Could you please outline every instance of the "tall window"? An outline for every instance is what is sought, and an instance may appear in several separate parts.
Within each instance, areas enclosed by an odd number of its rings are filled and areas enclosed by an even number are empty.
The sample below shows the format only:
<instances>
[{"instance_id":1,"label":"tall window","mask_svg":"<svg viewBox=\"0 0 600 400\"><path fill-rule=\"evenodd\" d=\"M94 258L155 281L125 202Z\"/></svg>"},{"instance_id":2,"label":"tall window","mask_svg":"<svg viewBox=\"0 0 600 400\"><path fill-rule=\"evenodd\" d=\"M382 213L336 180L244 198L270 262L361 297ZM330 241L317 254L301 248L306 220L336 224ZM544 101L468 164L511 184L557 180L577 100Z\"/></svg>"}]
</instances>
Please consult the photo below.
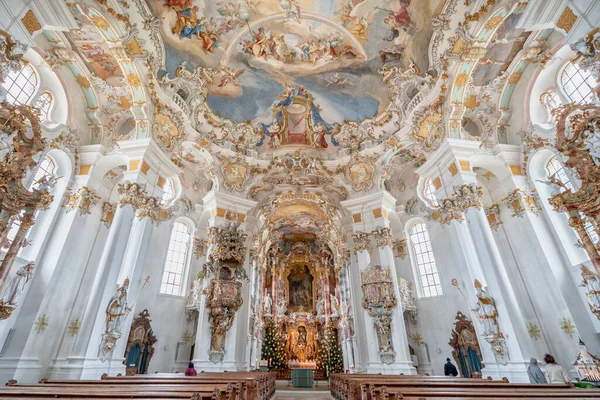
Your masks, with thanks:
<instances>
[{"instance_id":1,"label":"tall window","mask_svg":"<svg viewBox=\"0 0 600 400\"><path fill-rule=\"evenodd\" d=\"M36 88L38 79L35 70L28 64L26 64L18 71L11 70L2 85L7 92L7 102L14 104L27 104L30 100Z\"/></svg>"},{"instance_id":2,"label":"tall window","mask_svg":"<svg viewBox=\"0 0 600 400\"><path fill-rule=\"evenodd\" d=\"M561 84L565 93L570 100L580 104L590 103L594 97L593 90L598 84L598 83L590 73L574 64L569 62L564 69L561 75Z\"/></svg>"},{"instance_id":3,"label":"tall window","mask_svg":"<svg viewBox=\"0 0 600 400\"><path fill-rule=\"evenodd\" d=\"M53 98L50 92L43 92L39 97L36 103L35 107L39 110L40 114L41 121L46 121L50 120L49 116L49 112L51 107Z\"/></svg>"},{"instance_id":4,"label":"tall window","mask_svg":"<svg viewBox=\"0 0 600 400\"><path fill-rule=\"evenodd\" d=\"M439 205L438 201L435 195L435 191L436 189L434 185L430 179L428 179L425 184L425 186L423 192L424 197L428 200L433 207L438 207Z\"/></svg>"},{"instance_id":5,"label":"tall window","mask_svg":"<svg viewBox=\"0 0 600 400\"><path fill-rule=\"evenodd\" d=\"M427 228L424 222L418 222L410 227L409 233L412 250L418 273L422 297L430 297L442 295L442 289L436 263L433 252Z\"/></svg>"},{"instance_id":6,"label":"tall window","mask_svg":"<svg viewBox=\"0 0 600 400\"><path fill-rule=\"evenodd\" d=\"M576 192L574 186L566 172L561 162L554 155L549 161L546 167L550 176L553 175L569 190L572 192ZM584 222L584 226L588 235L595 245L600 242L600 238L597 232L595 227L588 217L584 214L580 212L579 214ZM563 192L567 189L564 188L560 188L561 192Z\"/></svg>"},{"instance_id":7,"label":"tall window","mask_svg":"<svg viewBox=\"0 0 600 400\"><path fill-rule=\"evenodd\" d=\"M160 293L174 295L181 295L184 275L188 262L189 256L188 256L191 238L191 228L185 223L179 221L174 224L170 238L164 272L161 285Z\"/></svg>"},{"instance_id":8,"label":"tall window","mask_svg":"<svg viewBox=\"0 0 600 400\"><path fill-rule=\"evenodd\" d=\"M29 189L37 189L42 182L53 178L55 174L56 165L53 159L49 156L45 156L40 162L33 177L29 186Z\"/></svg>"}]
</instances>

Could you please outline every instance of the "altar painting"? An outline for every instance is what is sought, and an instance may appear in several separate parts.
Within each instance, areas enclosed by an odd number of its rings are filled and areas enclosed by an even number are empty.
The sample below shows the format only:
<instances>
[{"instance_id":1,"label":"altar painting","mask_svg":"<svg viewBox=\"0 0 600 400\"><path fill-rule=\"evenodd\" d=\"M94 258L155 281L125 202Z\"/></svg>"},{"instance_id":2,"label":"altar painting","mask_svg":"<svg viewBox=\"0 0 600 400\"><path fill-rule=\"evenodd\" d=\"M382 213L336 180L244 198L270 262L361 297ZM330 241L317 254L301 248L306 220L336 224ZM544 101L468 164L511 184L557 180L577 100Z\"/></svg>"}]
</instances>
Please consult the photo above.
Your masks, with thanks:
<instances>
[{"instance_id":1,"label":"altar painting","mask_svg":"<svg viewBox=\"0 0 600 400\"><path fill-rule=\"evenodd\" d=\"M297 311L307 311L313 309L313 284L314 278L310 271L309 267L305 264L297 264L291 268L288 277L288 310L292 312Z\"/></svg>"},{"instance_id":2,"label":"altar painting","mask_svg":"<svg viewBox=\"0 0 600 400\"><path fill-rule=\"evenodd\" d=\"M146 0L161 25L161 34L165 48L164 68L158 74L173 77L199 67L209 67L217 70L208 86L207 103L215 114L236 122L249 122L265 136L259 151L287 144L302 144L326 150L337 146L330 138L337 126L345 121L361 120L378 115L386 110L390 101L387 87L377 70L383 66L396 66L406 70L413 62L422 74L430 70L428 50L433 31L431 21L443 8L443 0L278 0L229 0L217 1L195 0Z\"/></svg>"}]
</instances>

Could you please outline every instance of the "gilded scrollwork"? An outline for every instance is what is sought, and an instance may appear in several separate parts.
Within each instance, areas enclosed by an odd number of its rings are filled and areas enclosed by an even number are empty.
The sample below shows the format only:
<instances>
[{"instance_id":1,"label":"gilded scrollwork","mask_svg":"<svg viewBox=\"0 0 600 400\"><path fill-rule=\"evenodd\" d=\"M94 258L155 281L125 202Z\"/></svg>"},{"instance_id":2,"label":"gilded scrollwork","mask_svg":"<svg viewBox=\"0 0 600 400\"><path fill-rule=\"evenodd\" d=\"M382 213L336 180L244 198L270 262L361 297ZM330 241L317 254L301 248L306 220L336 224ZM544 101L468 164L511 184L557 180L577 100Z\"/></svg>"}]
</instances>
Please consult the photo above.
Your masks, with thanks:
<instances>
[{"instance_id":1,"label":"gilded scrollwork","mask_svg":"<svg viewBox=\"0 0 600 400\"><path fill-rule=\"evenodd\" d=\"M405 238L393 241L392 246L394 253L395 257L397 257L401 259L404 259L408 254L408 250L407 239Z\"/></svg>"},{"instance_id":2,"label":"gilded scrollwork","mask_svg":"<svg viewBox=\"0 0 600 400\"><path fill-rule=\"evenodd\" d=\"M62 205L66 213L75 210L79 210L79 213L82 217L91 213L90 209L94 206L98 204L101 198L95 191L85 186L83 186L76 189L74 188L67 188L65 195L65 199Z\"/></svg>"},{"instance_id":3,"label":"gilded scrollwork","mask_svg":"<svg viewBox=\"0 0 600 400\"><path fill-rule=\"evenodd\" d=\"M355 253L359 251L369 251L371 248L371 234L367 232L358 232L352 235L354 245L353 250Z\"/></svg>"},{"instance_id":4,"label":"gilded scrollwork","mask_svg":"<svg viewBox=\"0 0 600 400\"><path fill-rule=\"evenodd\" d=\"M380 247L390 246L390 248L393 244L393 234L391 229L387 227L380 227L380 226L371 232L371 235L375 241L377 247L382 248Z\"/></svg>"},{"instance_id":5,"label":"gilded scrollwork","mask_svg":"<svg viewBox=\"0 0 600 400\"><path fill-rule=\"evenodd\" d=\"M354 155L346 166L341 169L344 173L348 182L350 183L354 191L360 192L361 191L368 191L373 187L376 168L375 162L377 158L376 156L366 156Z\"/></svg>"},{"instance_id":6,"label":"gilded scrollwork","mask_svg":"<svg viewBox=\"0 0 600 400\"><path fill-rule=\"evenodd\" d=\"M196 258L197 259L206 255L208 247L208 243L206 239L194 238L193 249L192 251Z\"/></svg>"},{"instance_id":7,"label":"gilded scrollwork","mask_svg":"<svg viewBox=\"0 0 600 400\"><path fill-rule=\"evenodd\" d=\"M513 217L523 217L527 211L535 215L540 216L541 208L538 203L535 189L515 189L504 197L502 201L511 212Z\"/></svg>"},{"instance_id":8,"label":"gilded scrollwork","mask_svg":"<svg viewBox=\"0 0 600 400\"><path fill-rule=\"evenodd\" d=\"M600 276L588 268L584 265L581 265L581 272L582 282L580 286L584 287L586 291L586 295L589 300L588 305L592 313L600 320Z\"/></svg>"}]
</instances>

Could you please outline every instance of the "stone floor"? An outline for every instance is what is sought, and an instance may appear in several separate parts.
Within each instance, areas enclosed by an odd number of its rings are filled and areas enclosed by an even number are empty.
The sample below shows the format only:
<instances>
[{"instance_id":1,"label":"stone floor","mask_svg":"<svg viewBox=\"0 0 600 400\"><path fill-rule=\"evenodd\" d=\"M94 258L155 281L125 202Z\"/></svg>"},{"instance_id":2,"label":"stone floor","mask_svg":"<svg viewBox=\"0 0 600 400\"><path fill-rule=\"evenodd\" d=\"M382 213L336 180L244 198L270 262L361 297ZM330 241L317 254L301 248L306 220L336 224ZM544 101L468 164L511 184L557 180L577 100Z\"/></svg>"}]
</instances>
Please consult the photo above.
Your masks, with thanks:
<instances>
[{"instance_id":1,"label":"stone floor","mask_svg":"<svg viewBox=\"0 0 600 400\"><path fill-rule=\"evenodd\" d=\"M297 399L312 400L329 400L333 399L330 393L327 381L319 381L315 387L311 388L292 388L287 381L277 381L276 391L274 398L276 400L293 400Z\"/></svg>"}]
</instances>

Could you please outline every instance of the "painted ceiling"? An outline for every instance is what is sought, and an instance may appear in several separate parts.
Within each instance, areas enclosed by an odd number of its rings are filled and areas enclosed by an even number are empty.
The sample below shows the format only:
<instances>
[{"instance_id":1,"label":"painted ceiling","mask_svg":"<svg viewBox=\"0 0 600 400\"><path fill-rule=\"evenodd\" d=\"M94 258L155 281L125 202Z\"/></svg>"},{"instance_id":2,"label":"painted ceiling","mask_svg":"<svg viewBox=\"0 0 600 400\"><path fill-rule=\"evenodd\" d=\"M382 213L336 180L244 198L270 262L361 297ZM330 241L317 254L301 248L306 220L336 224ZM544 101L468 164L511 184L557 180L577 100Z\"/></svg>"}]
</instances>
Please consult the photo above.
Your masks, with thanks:
<instances>
[{"instance_id":1,"label":"painted ceiling","mask_svg":"<svg viewBox=\"0 0 600 400\"><path fill-rule=\"evenodd\" d=\"M110 150L127 139L152 137L181 171L180 180L187 196L197 203L213 187L257 202L273 228L289 236L286 240L319 236L344 216L327 211L325 218L320 213L353 197L385 189L398 199L417 188L415 171L447 137L479 141L486 147L508 143L512 96L526 71L552 63L550 48L565 36L552 29L526 32L518 26L528 2L482 0L116 0L75 0L66 2L79 28L68 32L44 31L45 43L41 43L47 64L71 73L82 90L90 144L101 144ZM270 207L275 195L294 192L300 201L280 208ZM306 195L316 195L318 208L303 202Z\"/></svg>"},{"instance_id":2,"label":"painted ceiling","mask_svg":"<svg viewBox=\"0 0 600 400\"><path fill-rule=\"evenodd\" d=\"M332 136L344 121L362 120L379 115L388 108L390 101L387 86L378 70L383 66L397 66L404 70L413 62L420 71L429 71L428 47L433 31L429 20L440 12L440 0L399 1L395 0L263 0L206 1L194 0L146 0L154 15L160 19L160 32L165 45L166 62L158 74L173 77L191 72L199 67L218 69L209 82L207 98L208 105L216 114L236 122L249 122L263 137L259 146L263 151L287 144L302 144L325 150L339 145Z\"/></svg>"}]
</instances>

